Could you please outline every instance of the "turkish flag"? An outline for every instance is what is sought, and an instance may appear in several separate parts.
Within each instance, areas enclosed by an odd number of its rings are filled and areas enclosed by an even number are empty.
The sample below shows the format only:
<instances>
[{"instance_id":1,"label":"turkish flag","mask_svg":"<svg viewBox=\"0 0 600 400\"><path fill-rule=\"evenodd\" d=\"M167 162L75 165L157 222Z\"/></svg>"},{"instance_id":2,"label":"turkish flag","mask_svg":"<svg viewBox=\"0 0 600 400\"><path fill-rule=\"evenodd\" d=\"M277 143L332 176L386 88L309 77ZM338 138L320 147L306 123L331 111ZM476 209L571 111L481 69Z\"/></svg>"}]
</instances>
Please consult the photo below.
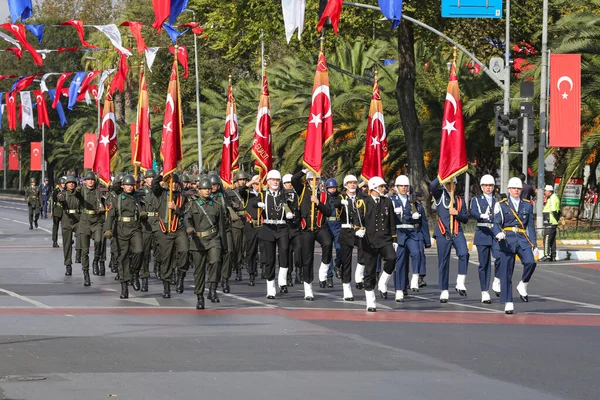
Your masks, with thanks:
<instances>
[{"instance_id":1,"label":"turkish flag","mask_svg":"<svg viewBox=\"0 0 600 400\"><path fill-rule=\"evenodd\" d=\"M31 146L30 151L30 171L41 171L43 162L42 157L42 142L31 142L30 145Z\"/></svg>"},{"instance_id":2,"label":"turkish flag","mask_svg":"<svg viewBox=\"0 0 600 400\"><path fill-rule=\"evenodd\" d=\"M107 94L104 105L103 114L99 138L99 143L97 144L93 167L93 171L97 173L100 180L104 185L108 186L110 182L111 172L111 161L116 154L118 149L117 142L117 128L113 101L111 95Z\"/></svg>"},{"instance_id":3,"label":"turkish flag","mask_svg":"<svg viewBox=\"0 0 600 400\"><path fill-rule=\"evenodd\" d=\"M184 70L184 74L183 78L187 79L189 75L188 60L188 54L187 50L185 46L178 46L177 52L177 58L180 64L183 66ZM175 46L171 46L170 45L169 50L173 55L175 51Z\"/></svg>"},{"instance_id":4,"label":"turkish flag","mask_svg":"<svg viewBox=\"0 0 600 400\"><path fill-rule=\"evenodd\" d=\"M383 112L383 108L377 79L374 84L368 119L366 137L364 161L362 168L361 175L366 181L375 176L383 177L382 165L388 154L387 138Z\"/></svg>"},{"instance_id":5,"label":"turkish flag","mask_svg":"<svg viewBox=\"0 0 600 400\"><path fill-rule=\"evenodd\" d=\"M306 167L317 174L321 174L322 162L322 148L333 136L333 126L331 102L329 87L328 74L326 60L323 51L320 51L314 81L312 99L308 124L303 162Z\"/></svg>"},{"instance_id":6,"label":"turkish flag","mask_svg":"<svg viewBox=\"0 0 600 400\"><path fill-rule=\"evenodd\" d=\"M456 66L454 63L451 68L444 109L442 131L440 147L440 157L438 167L438 178L440 183L444 183L467 170L468 164L462 107L456 71Z\"/></svg>"},{"instance_id":7,"label":"turkish flag","mask_svg":"<svg viewBox=\"0 0 600 400\"><path fill-rule=\"evenodd\" d=\"M84 162L83 169L94 169L94 159L96 154L97 138L96 133L84 133Z\"/></svg>"},{"instance_id":8,"label":"turkish flag","mask_svg":"<svg viewBox=\"0 0 600 400\"><path fill-rule=\"evenodd\" d=\"M549 146L554 147L581 147L581 54L551 54L550 59L550 109L549 132Z\"/></svg>"},{"instance_id":9,"label":"turkish flag","mask_svg":"<svg viewBox=\"0 0 600 400\"><path fill-rule=\"evenodd\" d=\"M61 94L63 93L63 89L62 87L69 76L73 74L72 72L66 72L62 74L61 74L57 81L56 91L56 95L52 104L52 109L56 109L57 105L60 100ZM68 89L67 87L67 91L68 93Z\"/></svg>"},{"instance_id":10,"label":"turkish flag","mask_svg":"<svg viewBox=\"0 0 600 400\"><path fill-rule=\"evenodd\" d=\"M127 78L128 70L127 57L125 53L121 53L119 68L113 78L109 86L109 91L111 95L117 90L123 93L125 82Z\"/></svg>"},{"instance_id":11,"label":"turkish flag","mask_svg":"<svg viewBox=\"0 0 600 400\"><path fill-rule=\"evenodd\" d=\"M228 186L232 186L233 182L232 178L234 171L238 169L239 148L238 123L236 104L232 89L231 80L228 86L228 97L226 109L226 119L225 124L220 173L220 177L224 184Z\"/></svg>"},{"instance_id":12,"label":"turkish flag","mask_svg":"<svg viewBox=\"0 0 600 400\"><path fill-rule=\"evenodd\" d=\"M131 32L134 37L136 41L139 55L143 54L145 49L147 49L147 46L144 40L141 32L142 24L141 22L126 21L127 22L122 22L120 26L127 26L130 28Z\"/></svg>"},{"instance_id":13,"label":"turkish flag","mask_svg":"<svg viewBox=\"0 0 600 400\"><path fill-rule=\"evenodd\" d=\"M101 71L100 70L96 70L87 72L85 77L82 81L77 93L82 94L82 92L85 96L85 92L88 91L89 86L92 80L94 80L98 75Z\"/></svg>"},{"instance_id":14,"label":"turkish flag","mask_svg":"<svg viewBox=\"0 0 600 400\"><path fill-rule=\"evenodd\" d=\"M6 102L7 112L8 126L9 130L16 130L17 124L16 100L16 92L10 92L6 94Z\"/></svg>"},{"instance_id":15,"label":"turkish flag","mask_svg":"<svg viewBox=\"0 0 600 400\"><path fill-rule=\"evenodd\" d=\"M33 92L36 99L37 108L38 122L38 126L41 127L45 125L50 128L50 124L44 92L40 90L34 90Z\"/></svg>"},{"instance_id":16,"label":"turkish flag","mask_svg":"<svg viewBox=\"0 0 600 400\"><path fill-rule=\"evenodd\" d=\"M84 34L84 32L83 21L79 20L70 20L60 24L60 26L73 26L77 31L80 40L83 46L89 48L100 48L97 46L92 45L85 41Z\"/></svg>"},{"instance_id":17,"label":"turkish flag","mask_svg":"<svg viewBox=\"0 0 600 400\"><path fill-rule=\"evenodd\" d=\"M2 146L0 146L0 171L4 171L4 147Z\"/></svg>"},{"instance_id":18,"label":"turkish flag","mask_svg":"<svg viewBox=\"0 0 600 400\"><path fill-rule=\"evenodd\" d=\"M182 124L180 91L176 58L173 63L168 89L163 126L161 142L161 156L163 160L163 176L167 176L175 171L179 161L183 160L182 153Z\"/></svg>"},{"instance_id":19,"label":"turkish flag","mask_svg":"<svg viewBox=\"0 0 600 400\"><path fill-rule=\"evenodd\" d=\"M252 148L252 153L255 158L255 168L258 170L261 180L264 184L267 172L273 168L271 125L270 99L266 74L263 77L262 90L259 104Z\"/></svg>"},{"instance_id":20,"label":"turkish flag","mask_svg":"<svg viewBox=\"0 0 600 400\"><path fill-rule=\"evenodd\" d=\"M9 148L9 163L8 161L9 167L9 171L18 171L19 169L19 159L20 145L15 144L11 144Z\"/></svg>"},{"instance_id":21,"label":"turkish flag","mask_svg":"<svg viewBox=\"0 0 600 400\"><path fill-rule=\"evenodd\" d=\"M15 83L12 88L11 91L19 92L24 90L30 86L33 82L35 78L43 74L35 74L33 75L20 77Z\"/></svg>"},{"instance_id":22,"label":"turkish flag","mask_svg":"<svg viewBox=\"0 0 600 400\"><path fill-rule=\"evenodd\" d=\"M185 23L178 26L181 28L182 28L186 27L191 28L192 32L197 35L202 33L204 32L202 26L197 22L187 22L189 23Z\"/></svg>"},{"instance_id":23,"label":"turkish flag","mask_svg":"<svg viewBox=\"0 0 600 400\"><path fill-rule=\"evenodd\" d=\"M321 30L329 17L336 36L338 33L338 27L341 15L343 0L329 0L325 8L317 26L318 33L322 31Z\"/></svg>"},{"instance_id":24,"label":"turkish flag","mask_svg":"<svg viewBox=\"0 0 600 400\"><path fill-rule=\"evenodd\" d=\"M157 32L160 32L163 24L169 16L170 14L171 0L152 0L155 17L155 21L152 25L152 28L156 29Z\"/></svg>"},{"instance_id":25,"label":"turkish flag","mask_svg":"<svg viewBox=\"0 0 600 400\"><path fill-rule=\"evenodd\" d=\"M135 136L136 140L135 142L136 146L133 152L133 159L135 164L140 166L143 172L149 169L152 169L153 163L153 158L150 121L149 106L149 100L144 72L142 72L140 76L140 92L137 113L137 123L134 124L136 129Z\"/></svg>"},{"instance_id":26,"label":"turkish flag","mask_svg":"<svg viewBox=\"0 0 600 400\"><path fill-rule=\"evenodd\" d=\"M43 66L43 61L42 57L35 49L27 40L25 27L21 24L17 24L3 23L5 24L0 24L0 26L14 35L14 36L21 44L32 56L35 65L39 66Z\"/></svg>"}]
</instances>

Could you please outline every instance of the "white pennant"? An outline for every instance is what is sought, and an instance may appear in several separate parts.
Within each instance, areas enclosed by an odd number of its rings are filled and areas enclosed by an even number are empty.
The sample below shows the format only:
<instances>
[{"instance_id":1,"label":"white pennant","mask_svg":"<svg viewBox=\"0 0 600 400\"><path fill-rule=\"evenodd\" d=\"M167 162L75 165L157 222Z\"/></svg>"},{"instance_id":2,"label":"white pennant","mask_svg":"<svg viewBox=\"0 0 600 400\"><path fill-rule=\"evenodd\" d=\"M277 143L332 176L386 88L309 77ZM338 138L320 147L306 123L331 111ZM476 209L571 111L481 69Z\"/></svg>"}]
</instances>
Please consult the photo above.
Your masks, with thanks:
<instances>
[{"instance_id":1,"label":"white pennant","mask_svg":"<svg viewBox=\"0 0 600 400\"><path fill-rule=\"evenodd\" d=\"M30 126L34 130L34 124L31 94L29 91L21 91L20 94L22 109L22 128L23 130L26 126Z\"/></svg>"},{"instance_id":2,"label":"white pennant","mask_svg":"<svg viewBox=\"0 0 600 400\"><path fill-rule=\"evenodd\" d=\"M47 73L43 75L43 76L40 83L40 88L42 91L43 92L48 92L49 90L45 82L48 77L52 75L61 75L61 73Z\"/></svg>"},{"instance_id":3,"label":"white pennant","mask_svg":"<svg viewBox=\"0 0 600 400\"><path fill-rule=\"evenodd\" d=\"M285 29L287 42L289 43L295 30L298 29L298 39L300 39L303 30L305 11L306 0L282 0L282 5Z\"/></svg>"},{"instance_id":4,"label":"white pennant","mask_svg":"<svg viewBox=\"0 0 600 400\"><path fill-rule=\"evenodd\" d=\"M151 69L155 59L157 51L159 50L159 47L153 47L145 49L145 51L146 61L149 69L151 73L153 69Z\"/></svg>"},{"instance_id":5,"label":"white pennant","mask_svg":"<svg viewBox=\"0 0 600 400\"><path fill-rule=\"evenodd\" d=\"M91 105L91 99L89 91L86 91L85 94L85 100L87 105Z\"/></svg>"},{"instance_id":6,"label":"white pennant","mask_svg":"<svg viewBox=\"0 0 600 400\"><path fill-rule=\"evenodd\" d=\"M103 95L104 89L104 83L110 74L114 73L117 69L112 69L108 70L103 71L99 80L98 87L98 92L97 99L101 99Z\"/></svg>"},{"instance_id":7,"label":"white pennant","mask_svg":"<svg viewBox=\"0 0 600 400\"><path fill-rule=\"evenodd\" d=\"M0 38L1 38L16 46L17 48L21 50L22 48L19 42L7 35L2 32L0 32Z\"/></svg>"},{"instance_id":8,"label":"white pennant","mask_svg":"<svg viewBox=\"0 0 600 400\"><path fill-rule=\"evenodd\" d=\"M115 48L125 55L130 56L133 54L131 52L122 46L122 40L120 32L115 24L107 24L109 25L93 26L105 34L109 39Z\"/></svg>"}]
</instances>

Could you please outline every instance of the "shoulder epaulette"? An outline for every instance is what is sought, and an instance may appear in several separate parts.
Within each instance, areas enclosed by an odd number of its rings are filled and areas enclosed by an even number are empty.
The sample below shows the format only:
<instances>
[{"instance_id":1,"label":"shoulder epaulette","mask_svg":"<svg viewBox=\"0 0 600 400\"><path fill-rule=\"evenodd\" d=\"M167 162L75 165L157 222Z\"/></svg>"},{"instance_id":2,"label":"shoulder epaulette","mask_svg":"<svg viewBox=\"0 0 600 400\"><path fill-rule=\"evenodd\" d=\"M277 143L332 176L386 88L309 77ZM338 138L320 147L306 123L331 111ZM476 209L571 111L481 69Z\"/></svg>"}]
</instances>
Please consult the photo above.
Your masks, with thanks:
<instances>
[{"instance_id":1,"label":"shoulder epaulette","mask_svg":"<svg viewBox=\"0 0 600 400\"><path fill-rule=\"evenodd\" d=\"M499 203L507 203L508 201L508 199L506 198L501 200L500 199Z\"/></svg>"},{"instance_id":2,"label":"shoulder epaulette","mask_svg":"<svg viewBox=\"0 0 600 400\"><path fill-rule=\"evenodd\" d=\"M522 198L521 200L527 203L533 203L531 200Z\"/></svg>"}]
</instances>

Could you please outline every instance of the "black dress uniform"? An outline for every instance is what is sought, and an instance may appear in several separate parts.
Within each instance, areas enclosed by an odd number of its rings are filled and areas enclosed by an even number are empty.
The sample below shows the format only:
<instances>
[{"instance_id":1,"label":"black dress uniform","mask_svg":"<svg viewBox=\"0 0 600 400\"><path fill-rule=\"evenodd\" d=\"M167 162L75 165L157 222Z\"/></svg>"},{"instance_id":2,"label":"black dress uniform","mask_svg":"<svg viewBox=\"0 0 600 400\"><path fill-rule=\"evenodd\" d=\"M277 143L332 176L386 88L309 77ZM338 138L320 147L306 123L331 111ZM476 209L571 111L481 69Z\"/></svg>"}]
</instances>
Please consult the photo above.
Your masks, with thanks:
<instances>
[{"instance_id":1,"label":"black dress uniform","mask_svg":"<svg viewBox=\"0 0 600 400\"><path fill-rule=\"evenodd\" d=\"M72 273L72 253L73 237L77 235L77 231L80 218L80 202L74 187L71 189L66 189L62 191L57 195L57 199L60 203L62 208L62 217L61 222L64 260L64 264L66 267L66 271L65 275L70 276ZM74 177L68 177L66 181L68 186L69 185L76 182Z\"/></svg>"},{"instance_id":2,"label":"black dress uniform","mask_svg":"<svg viewBox=\"0 0 600 400\"><path fill-rule=\"evenodd\" d=\"M234 214L231 208L230 199L226 197L223 190L219 189L211 195L212 200L218 203L226 212L226 221L225 234L227 246L223 250L223 256L222 258L220 276L222 289L224 293L229 293L230 289L229 280L231 276L233 260L233 250L234 250L232 234L232 214Z\"/></svg>"},{"instance_id":3,"label":"black dress uniform","mask_svg":"<svg viewBox=\"0 0 600 400\"><path fill-rule=\"evenodd\" d=\"M302 247L300 235L301 225L301 219L298 207L293 207L292 212L295 216L291 219L287 219L289 230L289 239L288 272L287 285L291 287L294 282L298 284L302 283ZM288 204L296 205L298 201L298 195L294 189L284 189L284 192L288 199ZM292 274L294 270L296 272L294 281L292 278Z\"/></svg>"},{"instance_id":4,"label":"black dress uniform","mask_svg":"<svg viewBox=\"0 0 600 400\"><path fill-rule=\"evenodd\" d=\"M92 263L92 270L94 275L105 275L105 271L100 271L99 262L101 255L103 238L102 231L104 220L104 206L102 196L98 188L95 186L90 190L86 185L78 191L81 204L81 216L79 226L79 230L82 252L82 267L84 271L89 271L89 258L90 246L92 239L94 242L94 255Z\"/></svg>"},{"instance_id":5,"label":"black dress uniform","mask_svg":"<svg viewBox=\"0 0 600 400\"><path fill-rule=\"evenodd\" d=\"M61 177L59 180L59 184L53 191L51 197L50 208L50 212L53 222L52 231L52 235L53 247L57 248L59 246L57 242L58 240L58 229L61 222L63 213L62 204L58 199L58 194L64 190L64 185L67 177Z\"/></svg>"},{"instance_id":6,"label":"black dress uniform","mask_svg":"<svg viewBox=\"0 0 600 400\"><path fill-rule=\"evenodd\" d=\"M249 286L254 286L257 274L258 254L258 250L259 242L258 235L262 226L263 220L262 209L249 206L250 202L258 196L258 195L244 187L240 188L240 193L246 205L246 220L244 229L246 261L249 277Z\"/></svg>"},{"instance_id":7,"label":"black dress uniform","mask_svg":"<svg viewBox=\"0 0 600 400\"><path fill-rule=\"evenodd\" d=\"M42 204L40 188L36 184L35 179L31 179L31 184L25 191L25 199L28 205L29 222L30 226L29 229L33 229L34 223L36 228L38 227L38 221Z\"/></svg>"}]
</instances>

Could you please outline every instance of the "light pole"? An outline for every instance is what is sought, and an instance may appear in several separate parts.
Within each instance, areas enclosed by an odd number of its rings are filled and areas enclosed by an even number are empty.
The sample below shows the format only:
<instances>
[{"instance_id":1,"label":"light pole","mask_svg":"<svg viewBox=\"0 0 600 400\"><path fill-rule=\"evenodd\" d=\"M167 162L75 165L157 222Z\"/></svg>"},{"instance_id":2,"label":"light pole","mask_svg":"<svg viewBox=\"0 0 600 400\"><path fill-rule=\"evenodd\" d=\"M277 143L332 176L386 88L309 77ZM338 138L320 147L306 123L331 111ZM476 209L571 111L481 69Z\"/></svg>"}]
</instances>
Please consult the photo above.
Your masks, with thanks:
<instances>
[{"instance_id":1,"label":"light pole","mask_svg":"<svg viewBox=\"0 0 600 400\"><path fill-rule=\"evenodd\" d=\"M201 173L203 169L202 144L201 116L200 107L200 95L199 82L198 63L197 40L197 36L194 32L194 44L195 66L196 95L197 126L198 155L198 172ZM193 22L196 22L195 10L187 9L183 11L190 11L193 15Z\"/></svg>"},{"instance_id":2,"label":"light pole","mask_svg":"<svg viewBox=\"0 0 600 400\"><path fill-rule=\"evenodd\" d=\"M541 69L540 96L540 123L541 131L539 140L538 155L538 188L536 198L536 229L543 229L543 216L542 212L543 206L543 191L545 183L545 153L547 129L547 83L548 61L548 51L547 47L548 37L548 0L543 0L543 19L542 42Z\"/></svg>"},{"instance_id":3,"label":"light pole","mask_svg":"<svg viewBox=\"0 0 600 400\"><path fill-rule=\"evenodd\" d=\"M505 39L505 63L504 100L503 111L504 115L509 115L510 111L510 75L511 71L510 64L510 0L506 0L506 11L505 16L506 20ZM510 171L509 164L509 153L510 143L509 139L505 137L503 140L501 160L501 193L507 193L508 177Z\"/></svg>"}]
</instances>

